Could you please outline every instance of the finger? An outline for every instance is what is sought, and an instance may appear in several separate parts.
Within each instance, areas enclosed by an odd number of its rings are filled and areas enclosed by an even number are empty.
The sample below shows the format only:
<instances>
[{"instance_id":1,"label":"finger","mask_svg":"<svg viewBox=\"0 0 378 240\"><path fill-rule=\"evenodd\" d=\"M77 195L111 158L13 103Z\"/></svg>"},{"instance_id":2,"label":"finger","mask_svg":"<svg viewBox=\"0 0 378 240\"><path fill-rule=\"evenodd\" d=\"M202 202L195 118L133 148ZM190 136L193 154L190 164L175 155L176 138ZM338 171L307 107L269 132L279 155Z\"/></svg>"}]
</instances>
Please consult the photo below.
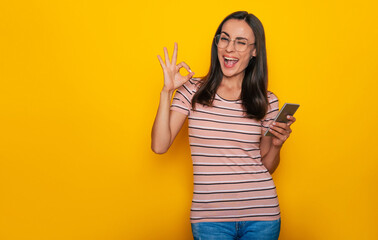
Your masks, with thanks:
<instances>
[{"instance_id":1,"label":"finger","mask_svg":"<svg viewBox=\"0 0 378 240\"><path fill-rule=\"evenodd\" d=\"M286 132L291 133L290 124L289 122L287 123L273 122L273 125L279 127L277 128L281 128L285 130Z\"/></svg>"},{"instance_id":2,"label":"finger","mask_svg":"<svg viewBox=\"0 0 378 240\"><path fill-rule=\"evenodd\" d=\"M194 72L190 72L189 74L185 76L185 81L187 81L192 78L195 73Z\"/></svg>"},{"instance_id":3,"label":"finger","mask_svg":"<svg viewBox=\"0 0 378 240\"><path fill-rule=\"evenodd\" d=\"M161 66L163 69L164 71L166 66L165 65L165 64L160 55L157 56Z\"/></svg>"},{"instance_id":4,"label":"finger","mask_svg":"<svg viewBox=\"0 0 378 240\"><path fill-rule=\"evenodd\" d=\"M189 72L192 73L192 72L189 66L184 62L180 62L177 66L179 70L180 69L183 67Z\"/></svg>"},{"instance_id":5,"label":"finger","mask_svg":"<svg viewBox=\"0 0 378 240\"><path fill-rule=\"evenodd\" d=\"M290 127L290 126L287 125L283 128L275 126L271 127L272 128L277 131L283 134L285 134L289 133L289 135L292 131Z\"/></svg>"},{"instance_id":6,"label":"finger","mask_svg":"<svg viewBox=\"0 0 378 240\"><path fill-rule=\"evenodd\" d=\"M185 78L185 82L192 78L193 77L195 73L191 71L190 67L184 62L181 62L177 65L178 69L178 70L182 68L184 68L190 73L186 75Z\"/></svg>"},{"instance_id":7,"label":"finger","mask_svg":"<svg viewBox=\"0 0 378 240\"><path fill-rule=\"evenodd\" d=\"M275 129L270 128L269 131L270 132L275 136L273 137L275 137L284 142L289 137L285 135L283 135L281 134L274 130Z\"/></svg>"},{"instance_id":8,"label":"finger","mask_svg":"<svg viewBox=\"0 0 378 240\"><path fill-rule=\"evenodd\" d=\"M172 64L175 65L176 65L177 59L178 45L175 41L174 46L174 50L172 58Z\"/></svg>"},{"instance_id":9,"label":"finger","mask_svg":"<svg viewBox=\"0 0 378 240\"><path fill-rule=\"evenodd\" d=\"M165 64L168 65L172 64L170 62L170 61L167 48L165 46L164 48L165 60Z\"/></svg>"},{"instance_id":10,"label":"finger","mask_svg":"<svg viewBox=\"0 0 378 240\"><path fill-rule=\"evenodd\" d=\"M277 122L273 122L271 126L272 127L276 129L281 129L288 132L289 130L289 126L285 123Z\"/></svg>"},{"instance_id":11,"label":"finger","mask_svg":"<svg viewBox=\"0 0 378 240\"><path fill-rule=\"evenodd\" d=\"M296 120L296 118L290 115L287 115L287 119L289 119L288 125L289 125L293 124Z\"/></svg>"},{"instance_id":12,"label":"finger","mask_svg":"<svg viewBox=\"0 0 378 240\"><path fill-rule=\"evenodd\" d=\"M280 127L274 126L272 125L270 128L279 133L283 135L287 134L289 132L285 129Z\"/></svg>"},{"instance_id":13,"label":"finger","mask_svg":"<svg viewBox=\"0 0 378 240\"><path fill-rule=\"evenodd\" d=\"M284 129L285 128L287 127L287 123L277 122L273 122L272 125L275 126L279 127Z\"/></svg>"}]
</instances>

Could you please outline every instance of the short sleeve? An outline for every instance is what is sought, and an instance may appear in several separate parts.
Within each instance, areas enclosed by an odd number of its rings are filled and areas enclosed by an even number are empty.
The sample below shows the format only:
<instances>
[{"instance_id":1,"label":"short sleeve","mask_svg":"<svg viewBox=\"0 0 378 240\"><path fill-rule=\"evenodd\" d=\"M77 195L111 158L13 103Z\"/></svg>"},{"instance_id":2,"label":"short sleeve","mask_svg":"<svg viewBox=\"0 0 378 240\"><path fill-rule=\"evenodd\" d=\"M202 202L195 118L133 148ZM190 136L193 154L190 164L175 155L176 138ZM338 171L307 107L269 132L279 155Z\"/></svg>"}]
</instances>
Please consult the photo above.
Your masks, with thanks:
<instances>
[{"instance_id":1,"label":"short sleeve","mask_svg":"<svg viewBox=\"0 0 378 240\"><path fill-rule=\"evenodd\" d=\"M173 98L170 109L176 111L177 111L186 115L189 115L192 108L191 105L191 101L194 93L193 90L194 84L192 80L193 79L191 79L184 84L176 90L176 91Z\"/></svg>"},{"instance_id":2,"label":"short sleeve","mask_svg":"<svg viewBox=\"0 0 378 240\"><path fill-rule=\"evenodd\" d=\"M279 111L279 101L277 97L274 93L270 92L268 92L268 98L269 104L268 108L267 113L263 119L262 118L261 124L264 131L266 131L267 130L269 126L275 118Z\"/></svg>"}]
</instances>

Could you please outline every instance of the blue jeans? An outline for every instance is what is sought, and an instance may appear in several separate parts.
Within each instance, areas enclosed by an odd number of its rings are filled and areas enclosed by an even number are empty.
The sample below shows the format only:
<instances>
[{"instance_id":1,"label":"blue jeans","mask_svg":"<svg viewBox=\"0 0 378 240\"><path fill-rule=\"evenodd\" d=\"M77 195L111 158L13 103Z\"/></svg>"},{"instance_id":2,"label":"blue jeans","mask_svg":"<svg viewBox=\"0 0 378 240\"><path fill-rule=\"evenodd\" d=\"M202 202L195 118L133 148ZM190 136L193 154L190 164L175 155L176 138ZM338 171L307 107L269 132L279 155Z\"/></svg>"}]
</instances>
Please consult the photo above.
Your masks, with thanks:
<instances>
[{"instance_id":1,"label":"blue jeans","mask_svg":"<svg viewBox=\"0 0 378 240\"><path fill-rule=\"evenodd\" d=\"M271 221L252 221L230 222L208 222L192 223L192 231L194 240L277 240L279 236L280 231L281 219Z\"/></svg>"}]
</instances>

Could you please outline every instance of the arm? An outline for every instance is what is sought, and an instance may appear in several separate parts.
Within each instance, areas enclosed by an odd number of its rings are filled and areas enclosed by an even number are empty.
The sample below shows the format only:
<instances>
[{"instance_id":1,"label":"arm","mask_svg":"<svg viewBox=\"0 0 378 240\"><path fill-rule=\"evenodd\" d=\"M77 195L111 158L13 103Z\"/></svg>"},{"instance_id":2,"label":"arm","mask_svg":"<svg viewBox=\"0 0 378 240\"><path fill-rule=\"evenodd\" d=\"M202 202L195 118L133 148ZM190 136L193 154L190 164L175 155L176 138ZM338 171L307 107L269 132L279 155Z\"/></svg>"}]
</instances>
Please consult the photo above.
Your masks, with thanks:
<instances>
[{"instance_id":1,"label":"arm","mask_svg":"<svg viewBox=\"0 0 378 240\"><path fill-rule=\"evenodd\" d=\"M275 171L279 164L280 160L280 151L282 146L274 146L272 143L272 137L268 136L263 136L261 140L260 146L263 166L264 165L266 167L270 174L271 174Z\"/></svg>"},{"instance_id":2,"label":"arm","mask_svg":"<svg viewBox=\"0 0 378 240\"><path fill-rule=\"evenodd\" d=\"M160 94L160 102L153 126L151 136L151 147L154 152L160 154L164 153L168 150L184 122L186 118L185 114L175 111L170 111L170 106L173 93L175 90L187 82L194 74L186 63L182 62L176 65L177 57L177 44L176 42L172 58L172 62L170 62L167 49L164 47L165 63L159 55L158 58L163 70L164 76L164 86ZM182 76L179 71L183 67L190 73L185 76Z\"/></svg>"},{"instance_id":3,"label":"arm","mask_svg":"<svg viewBox=\"0 0 378 240\"><path fill-rule=\"evenodd\" d=\"M172 143L182 126L187 116L185 114L175 111L170 111L170 105L173 92L163 89L160 94L160 102L157 114L153 125L151 137L151 147L154 152L158 154L164 153L168 150Z\"/></svg>"}]
</instances>

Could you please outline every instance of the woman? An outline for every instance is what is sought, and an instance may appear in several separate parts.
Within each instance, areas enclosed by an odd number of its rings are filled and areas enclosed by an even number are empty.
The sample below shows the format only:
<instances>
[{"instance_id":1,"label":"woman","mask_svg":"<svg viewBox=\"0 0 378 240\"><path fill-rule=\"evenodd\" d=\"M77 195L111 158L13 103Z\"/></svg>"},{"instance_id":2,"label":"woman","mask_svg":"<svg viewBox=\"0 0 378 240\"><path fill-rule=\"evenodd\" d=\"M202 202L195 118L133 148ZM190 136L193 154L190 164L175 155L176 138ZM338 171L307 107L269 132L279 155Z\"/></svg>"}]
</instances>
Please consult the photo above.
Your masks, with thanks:
<instances>
[{"instance_id":1,"label":"woman","mask_svg":"<svg viewBox=\"0 0 378 240\"><path fill-rule=\"evenodd\" d=\"M295 118L288 115L289 123L272 122L278 111L278 99L273 93L267 91L267 66L264 29L261 23L254 15L243 11L233 13L226 17L217 29L212 45L210 70L203 79L192 78L194 74L186 63L182 62L176 65L177 55L177 46L176 42L171 62L166 48L164 48L165 62L158 56L164 75L164 85L160 97L160 103L152 131L152 151L161 154L168 150L187 117L189 118L189 138L193 163L194 189L191 213L192 232L195 239L278 239L280 228L280 211L275 186L271 175L278 166L280 159L280 149L291 133L290 125L295 122ZM263 136L269 126L274 137ZM190 73L183 77L179 72L182 67ZM171 104L172 94L177 89L175 95Z\"/></svg>"}]
</instances>

